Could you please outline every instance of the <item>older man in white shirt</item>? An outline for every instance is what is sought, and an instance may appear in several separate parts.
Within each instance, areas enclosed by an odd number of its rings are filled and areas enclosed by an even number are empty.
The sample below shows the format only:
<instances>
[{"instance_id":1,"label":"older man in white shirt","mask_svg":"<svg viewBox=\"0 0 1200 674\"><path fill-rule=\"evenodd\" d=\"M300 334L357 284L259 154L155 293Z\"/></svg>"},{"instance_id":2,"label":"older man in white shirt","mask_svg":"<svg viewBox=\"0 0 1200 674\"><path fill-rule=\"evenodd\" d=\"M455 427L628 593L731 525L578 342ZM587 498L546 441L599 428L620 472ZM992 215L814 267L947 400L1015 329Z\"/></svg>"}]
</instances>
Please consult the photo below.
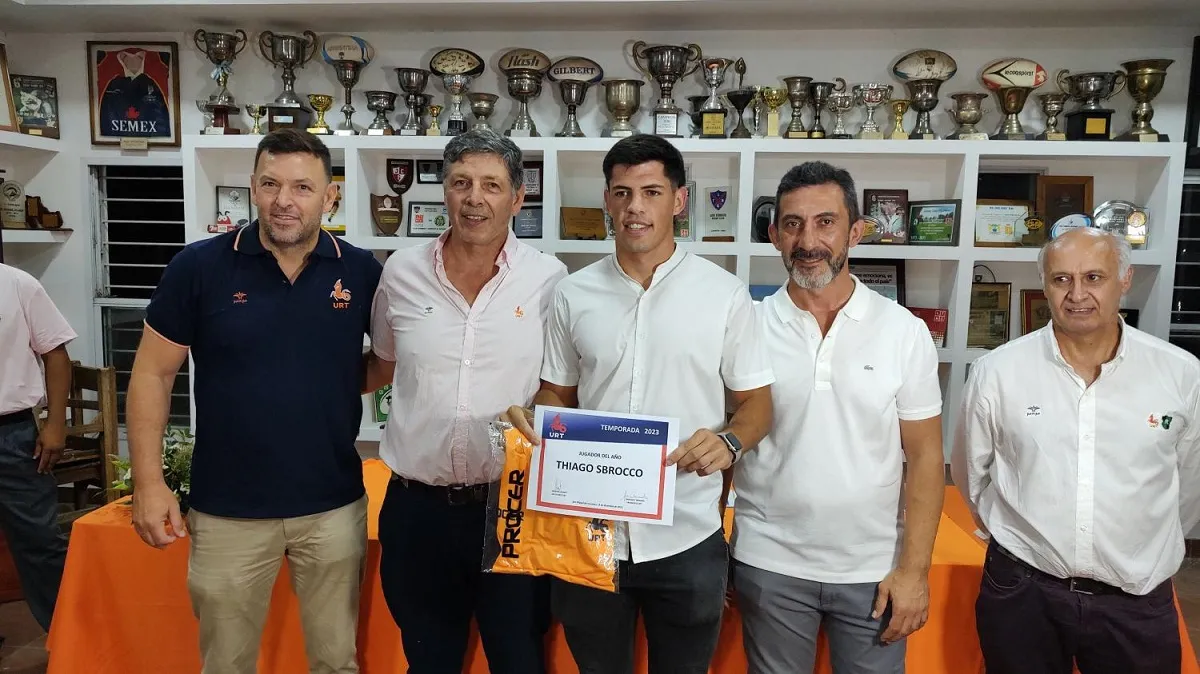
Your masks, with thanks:
<instances>
[{"instance_id":1,"label":"older man in white shirt","mask_svg":"<svg viewBox=\"0 0 1200 674\"><path fill-rule=\"evenodd\" d=\"M952 457L953 478L991 538L975 613L988 674L1069 674L1073 662L1083 674L1175 674L1180 671L1181 651L1171 578L1184 558L1184 535L1200 521L1200 361L1183 350L1122 323L1118 313L1120 301L1131 285L1130 248L1124 239L1090 228L1074 230L1047 243L1038 259L1053 319L1049 325L999 348L973 362Z\"/></svg>"},{"instance_id":2,"label":"older man in white shirt","mask_svg":"<svg viewBox=\"0 0 1200 674\"><path fill-rule=\"evenodd\" d=\"M368 361L368 390L393 382L391 410L379 453L394 474L380 512L381 582L385 598L399 628L410 673L440 674L462 671L472 617L476 620L491 671L536 674L545 671L543 634L549 625L549 588L546 579L507 574L486 574L481 571L489 484L498 480L504 461L490 450L488 427L514 400L530 401L538 388L538 374L554 286L568 274L564 263L516 239L509 225L523 203L522 154L514 142L491 131L471 131L450 140L445 150L444 189L451 229L429 244L395 252L385 265L374 303L372 341L374 356Z\"/></svg>"}]
</instances>

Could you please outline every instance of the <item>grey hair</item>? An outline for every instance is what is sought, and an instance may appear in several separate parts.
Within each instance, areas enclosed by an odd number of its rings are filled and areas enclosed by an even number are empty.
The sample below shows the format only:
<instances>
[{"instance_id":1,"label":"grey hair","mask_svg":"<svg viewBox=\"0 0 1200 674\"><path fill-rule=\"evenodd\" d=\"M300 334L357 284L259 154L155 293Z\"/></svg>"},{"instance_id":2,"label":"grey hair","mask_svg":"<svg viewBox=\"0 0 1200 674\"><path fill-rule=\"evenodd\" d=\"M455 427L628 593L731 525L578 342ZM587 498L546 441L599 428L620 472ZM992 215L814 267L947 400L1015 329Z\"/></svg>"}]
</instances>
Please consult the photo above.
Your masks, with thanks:
<instances>
[{"instance_id":1,"label":"grey hair","mask_svg":"<svg viewBox=\"0 0 1200 674\"><path fill-rule=\"evenodd\" d=\"M1118 262L1118 278L1124 279L1131 266L1132 247L1126 238L1107 231L1089 227L1084 229L1091 236L1106 237L1117 254ZM1040 281L1044 286L1046 273L1046 261L1050 250L1061 243L1061 238L1048 240L1038 252L1038 268Z\"/></svg>"},{"instance_id":2,"label":"grey hair","mask_svg":"<svg viewBox=\"0 0 1200 674\"><path fill-rule=\"evenodd\" d=\"M445 167L444 175L448 175L449 166L461 160L466 154L494 154L504 162L508 170L512 190L514 194L522 184L524 175L521 149L509 138L501 135L491 129L471 129L461 134L452 137L444 148L443 159Z\"/></svg>"}]
</instances>

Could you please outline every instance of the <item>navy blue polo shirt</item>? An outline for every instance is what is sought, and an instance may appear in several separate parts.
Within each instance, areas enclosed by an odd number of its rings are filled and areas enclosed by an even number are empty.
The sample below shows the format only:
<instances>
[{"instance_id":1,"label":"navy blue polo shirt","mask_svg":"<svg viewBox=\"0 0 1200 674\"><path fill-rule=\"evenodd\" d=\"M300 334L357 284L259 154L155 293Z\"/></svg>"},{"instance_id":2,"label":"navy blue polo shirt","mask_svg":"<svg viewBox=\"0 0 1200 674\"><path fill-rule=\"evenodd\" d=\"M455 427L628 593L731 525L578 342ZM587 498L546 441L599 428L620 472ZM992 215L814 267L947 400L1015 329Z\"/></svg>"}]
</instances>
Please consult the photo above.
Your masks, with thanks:
<instances>
[{"instance_id":1,"label":"navy blue polo shirt","mask_svg":"<svg viewBox=\"0 0 1200 674\"><path fill-rule=\"evenodd\" d=\"M363 336L369 333L370 307L383 267L370 252L352 246L323 231L313 254L294 282L290 284L273 256L261 245L257 223L185 247L168 265L148 307L146 324L167 340L191 349L196 438L191 477L190 506L206 514L238 518L283 518L315 514L347 505L364 495L361 461L355 447L362 411L361 401Z\"/></svg>"}]
</instances>

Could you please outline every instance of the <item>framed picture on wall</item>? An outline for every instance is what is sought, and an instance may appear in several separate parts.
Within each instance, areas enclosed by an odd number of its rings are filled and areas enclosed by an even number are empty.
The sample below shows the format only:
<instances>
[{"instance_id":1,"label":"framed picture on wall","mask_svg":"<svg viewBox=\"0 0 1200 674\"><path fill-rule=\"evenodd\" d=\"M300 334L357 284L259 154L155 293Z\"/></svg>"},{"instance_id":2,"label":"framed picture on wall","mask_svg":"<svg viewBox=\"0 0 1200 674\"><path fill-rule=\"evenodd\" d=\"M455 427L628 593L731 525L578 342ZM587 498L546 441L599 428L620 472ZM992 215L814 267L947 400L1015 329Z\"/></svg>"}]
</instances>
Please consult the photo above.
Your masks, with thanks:
<instances>
[{"instance_id":1,"label":"framed picture on wall","mask_svg":"<svg viewBox=\"0 0 1200 674\"><path fill-rule=\"evenodd\" d=\"M16 103L16 112L20 131L25 134L55 138L59 138L59 120L57 86L56 78L12 74L10 78L14 99Z\"/></svg>"},{"instance_id":2,"label":"framed picture on wall","mask_svg":"<svg viewBox=\"0 0 1200 674\"><path fill-rule=\"evenodd\" d=\"M18 131L18 123L13 93L11 85L6 53L4 44L0 44L0 130L13 131Z\"/></svg>"},{"instance_id":3,"label":"framed picture on wall","mask_svg":"<svg viewBox=\"0 0 1200 674\"><path fill-rule=\"evenodd\" d=\"M88 41L87 56L91 142L95 145L120 145L124 148L180 147L180 109L178 49L176 42L108 42Z\"/></svg>"}]
</instances>

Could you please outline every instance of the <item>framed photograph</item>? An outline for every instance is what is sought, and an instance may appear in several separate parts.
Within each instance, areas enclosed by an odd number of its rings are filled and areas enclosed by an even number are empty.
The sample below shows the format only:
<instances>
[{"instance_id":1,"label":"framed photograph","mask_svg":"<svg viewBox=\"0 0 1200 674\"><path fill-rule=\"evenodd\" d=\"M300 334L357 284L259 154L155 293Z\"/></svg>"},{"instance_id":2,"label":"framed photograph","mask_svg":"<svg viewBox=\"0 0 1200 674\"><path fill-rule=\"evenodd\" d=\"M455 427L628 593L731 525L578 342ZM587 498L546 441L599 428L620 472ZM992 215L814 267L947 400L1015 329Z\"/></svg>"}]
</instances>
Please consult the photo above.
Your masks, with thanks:
<instances>
[{"instance_id":1,"label":"framed photograph","mask_svg":"<svg viewBox=\"0 0 1200 674\"><path fill-rule=\"evenodd\" d=\"M1186 159L1186 168L1193 169L1200 169L1200 36L1196 36L1193 42L1192 60L1190 70L1189 87L1187 97L1185 125Z\"/></svg>"},{"instance_id":2,"label":"framed photograph","mask_svg":"<svg viewBox=\"0 0 1200 674\"><path fill-rule=\"evenodd\" d=\"M411 237L430 237L435 238L439 236L449 228L448 210L445 204L441 202L411 202L409 206L409 213L407 235Z\"/></svg>"},{"instance_id":3,"label":"framed photograph","mask_svg":"<svg viewBox=\"0 0 1200 674\"><path fill-rule=\"evenodd\" d=\"M10 82L10 74L8 68L7 56L4 45L0 43L0 130L13 131L18 131L18 121L13 92Z\"/></svg>"},{"instance_id":4,"label":"framed photograph","mask_svg":"<svg viewBox=\"0 0 1200 674\"><path fill-rule=\"evenodd\" d=\"M178 49L176 42L108 42L88 41L87 48L91 141L93 145L120 145L124 147L180 147L180 109Z\"/></svg>"},{"instance_id":5,"label":"framed photograph","mask_svg":"<svg viewBox=\"0 0 1200 674\"><path fill-rule=\"evenodd\" d=\"M868 244L908 244L908 191L904 189L863 189L862 214L867 224L861 243Z\"/></svg>"},{"instance_id":6,"label":"framed photograph","mask_svg":"<svg viewBox=\"0 0 1200 674\"><path fill-rule=\"evenodd\" d=\"M1047 325L1051 320L1049 303L1043 290L1039 289L1022 289L1021 294L1022 315L1021 326L1021 334L1026 335Z\"/></svg>"},{"instance_id":7,"label":"framed photograph","mask_svg":"<svg viewBox=\"0 0 1200 674\"><path fill-rule=\"evenodd\" d=\"M1008 341L1010 325L1011 283L986 283L976 282L971 285L970 307L967 337L967 348L976 348L993 349Z\"/></svg>"},{"instance_id":8,"label":"framed photograph","mask_svg":"<svg viewBox=\"0 0 1200 674\"><path fill-rule=\"evenodd\" d=\"M961 199L944 199L942 200L928 200L909 202L908 209L909 243L913 245L957 245L961 218Z\"/></svg>"},{"instance_id":9,"label":"framed photograph","mask_svg":"<svg viewBox=\"0 0 1200 674\"><path fill-rule=\"evenodd\" d=\"M531 238L540 239L543 235L543 209L541 205L525 206L514 216L512 228L517 238Z\"/></svg>"},{"instance_id":10,"label":"framed photograph","mask_svg":"<svg viewBox=\"0 0 1200 674\"><path fill-rule=\"evenodd\" d=\"M332 171L332 183L337 191L334 201L330 209L322 218L321 226L327 231L336 235L344 235L347 230L345 191L345 167L335 166Z\"/></svg>"},{"instance_id":11,"label":"framed photograph","mask_svg":"<svg viewBox=\"0 0 1200 674\"><path fill-rule=\"evenodd\" d=\"M523 178L525 190L525 195L524 199L525 203L541 203L543 196L543 175L544 161L527 161L523 162L524 173Z\"/></svg>"},{"instance_id":12,"label":"framed photograph","mask_svg":"<svg viewBox=\"0 0 1200 674\"><path fill-rule=\"evenodd\" d=\"M216 204L216 212L214 222L208 225L208 233L223 233L231 231L250 223L252 219L252 207L250 191L250 187L217 186L215 190Z\"/></svg>"},{"instance_id":13,"label":"framed photograph","mask_svg":"<svg viewBox=\"0 0 1200 674\"><path fill-rule=\"evenodd\" d=\"M991 247L1008 247L1017 246L1023 235L1029 232L1023 223L1031 216L1034 209L1033 204L1027 201L1000 199L979 199L977 202L975 220L975 245Z\"/></svg>"},{"instance_id":14,"label":"framed photograph","mask_svg":"<svg viewBox=\"0 0 1200 674\"><path fill-rule=\"evenodd\" d=\"M673 218L673 236L676 242L695 240L695 225L697 221L697 209L698 198L695 181L688 181L685 186L687 190L687 201L683 210Z\"/></svg>"},{"instance_id":15,"label":"framed photograph","mask_svg":"<svg viewBox=\"0 0 1200 674\"><path fill-rule=\"evenodd\" d=\"M12 75L10 79L14 98L16 102L16 115L21 132L30 135L60 138L57 87L56 78L21 75Z\"/></svg>"},{"instance_id":16,"label":"framed photograph","mask_svg":"<svg viewBox=\"0 0 1200 674\"><path fill-rule=\"evenodd\" d=\"M1070 176L1042 175L1038 177L1037 187L1036 214L1048 225L1055 223L1062 217L1076 213L1081 213L1091 216L1093 211L1093 176Z\"/></svg>"},{"instance_id":17,"label":"framed photograph","mask_svg":"<svg viewBox=\"0 0 1200 674\"><path fill-rule=\"evenodd\" d=\"M416 165L417 180L418 184L440 184L443 180L443 161L439 160L417 160Z\"/></svg>"},{"instance_id":18,"label":"framed photograph","mask_svg":"<svg viewBox=\"0 0 1200 674\"><path fill-rule=\"evenodd\" d=\"M905 302L905 284L904 261L897 259L881 259L875 260L849 261L849 272L855 276L866 286L903 306Z\"/></svg>"}]
</instances>

